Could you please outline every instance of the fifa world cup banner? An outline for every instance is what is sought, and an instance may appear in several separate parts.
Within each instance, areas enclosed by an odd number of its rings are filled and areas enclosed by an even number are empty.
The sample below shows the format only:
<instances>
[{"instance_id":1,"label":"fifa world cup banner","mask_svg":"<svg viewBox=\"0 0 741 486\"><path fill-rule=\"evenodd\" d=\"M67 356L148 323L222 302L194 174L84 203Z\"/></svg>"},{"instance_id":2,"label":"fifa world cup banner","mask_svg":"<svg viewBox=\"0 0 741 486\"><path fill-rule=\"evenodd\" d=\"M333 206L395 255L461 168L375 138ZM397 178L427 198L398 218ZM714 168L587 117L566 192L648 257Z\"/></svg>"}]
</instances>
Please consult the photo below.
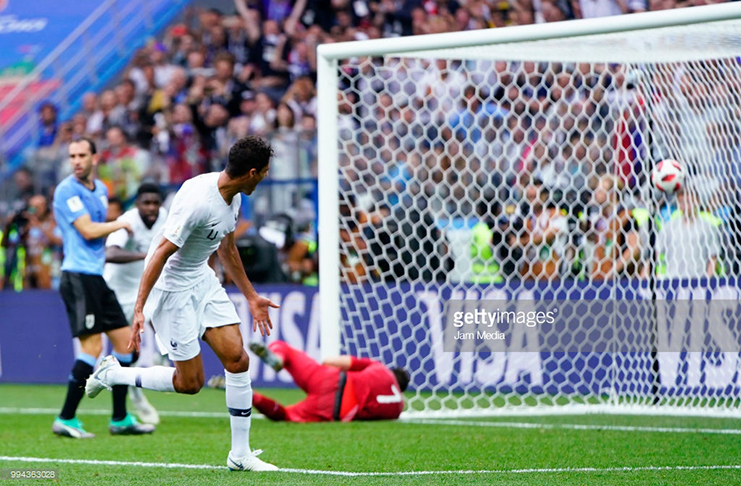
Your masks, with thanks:
<instances>
[{"instance_id":1,"label":"fifa world cup banner","mask_svg":"<svg viewBox=\"0 0 741 486\"><path fill-rule=\"evenodd\" d=\"M728 280L660 282L654 290L644 282L593 285L585 282L561 283L559 289L527 283L498 286L420 286L380 283L342 288L342 346L345 353L375 358L391 365L407 367L412 373L412 386L418 389L460 388L468 390L592 394L616 393L647 394L657 385L656 366L659 386L670 395L707 395L715 389L727 396L741 391L741 321L738 281ZM64 306L57 292L31 291L22 293L0 292L0 381L23 383L65 383L76 349L71 340ZM234 289L227 289L238 313L245 346L252 339L281 340L319 360L321 316L317 289L290 285L258 286L257 291L281 307L270 311L274 328L270 337L263 338L253 331L247 300ZM287 371L276 372L251 355L250 371L255 387L293 386ZM206 378L223 374L223 367L205 343L201 343ZM150 365L158 349L150 329L143 337L141 364Z\"/></svg>"}]
</instances>

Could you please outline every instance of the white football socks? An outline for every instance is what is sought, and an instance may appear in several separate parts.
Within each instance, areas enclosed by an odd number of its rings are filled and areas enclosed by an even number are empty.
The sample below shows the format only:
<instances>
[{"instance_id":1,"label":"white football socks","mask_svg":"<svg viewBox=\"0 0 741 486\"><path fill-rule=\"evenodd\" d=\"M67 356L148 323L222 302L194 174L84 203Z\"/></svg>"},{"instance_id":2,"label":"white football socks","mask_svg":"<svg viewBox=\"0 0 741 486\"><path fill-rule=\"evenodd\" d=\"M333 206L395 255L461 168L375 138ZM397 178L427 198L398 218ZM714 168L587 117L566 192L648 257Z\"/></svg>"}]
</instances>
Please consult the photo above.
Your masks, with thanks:
<instances>
[{"instance_id":1,"label":"white football socks","mask_svg":"<svg viewBox=\"0 0 741 486\"><path fill-rule=\"evenodd\" d=\"M226 392L226 404L230 414L231 434L232 439L231 452L231 456L235 458L241 458L250 452L249 439L249 433L251 424L252 396L251 380L248 371L237 373L231 373L225 370Z\"/></svg>"},{"instance_id":2,"label":"white football socks","mask_svg":"<svg viewBox=\"0 0 741 486\"><path fill-rule=\"evenodd\" d=\"M148 368L114 368L107 372L105 379L108 385L126 385L164 392L175 392L173 381L175 371L174 367L153 366Z\"/></svg>"}]
</instances>

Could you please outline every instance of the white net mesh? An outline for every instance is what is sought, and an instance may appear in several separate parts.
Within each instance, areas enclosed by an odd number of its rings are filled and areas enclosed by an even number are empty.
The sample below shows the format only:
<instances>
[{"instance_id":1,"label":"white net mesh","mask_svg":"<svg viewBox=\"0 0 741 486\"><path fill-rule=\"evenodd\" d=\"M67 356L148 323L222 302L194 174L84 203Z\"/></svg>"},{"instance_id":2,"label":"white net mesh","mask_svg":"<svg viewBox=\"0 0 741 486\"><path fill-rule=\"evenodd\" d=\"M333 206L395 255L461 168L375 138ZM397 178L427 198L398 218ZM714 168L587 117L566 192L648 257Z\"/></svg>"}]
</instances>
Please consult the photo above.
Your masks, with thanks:
<instances>
[{"instance_id":1,"label":"white net mesh","mask_svg":"<svg viewBox=\"0 0 741 486\"><path fill-rule=\"evenodd\" d=\"M662 310L647 310L627 324L629 332L592 332L595 320L618 321L626 316L605 310L573 314L564 330L539 328L533 339L508 338L494 345L473 341L446 351L446 303L465 299L497 301L639 299L713 299L729 302L729 312L735 312L741 263L741 208L738 188L741 152L741 22L731 21L677 28L410 54L404 57L355 58L340 61L339 120L342 351L375 358L411 371L408 412L501 412L503 407L521 410L574 410L573 405L657 404L680 410L737 410L740 386L738 350L680 347L663 353L668 336ZM680 161L686 174L684 196L661 196L650 189L650 168L667 157ZM581 333L607 353L554 347L547 344ZM730 324L730 340L737 346L739 329Z\"/></svg>"}]
</instances>

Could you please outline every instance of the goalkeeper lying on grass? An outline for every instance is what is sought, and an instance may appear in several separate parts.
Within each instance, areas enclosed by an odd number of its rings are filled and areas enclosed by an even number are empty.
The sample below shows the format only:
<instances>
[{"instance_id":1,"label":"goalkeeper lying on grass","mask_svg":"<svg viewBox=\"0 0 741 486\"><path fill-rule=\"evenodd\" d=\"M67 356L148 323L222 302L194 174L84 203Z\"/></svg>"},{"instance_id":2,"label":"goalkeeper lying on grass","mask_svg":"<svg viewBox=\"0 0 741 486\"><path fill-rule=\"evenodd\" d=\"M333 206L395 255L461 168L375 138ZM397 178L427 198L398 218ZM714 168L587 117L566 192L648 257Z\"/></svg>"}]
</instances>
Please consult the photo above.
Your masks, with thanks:
<instances>
[{"instance_id":1,"label":"goalkeeper lying on grass","mask_svg":"<svg viewBox=\"0 0 741 486\"><path fill-rule=\"evenodd\" d=\"M394 419L398 418L403 408L403 393L409 382L409 373L401 368L388 368L381 363L370 359L343 356L327 359L321 365L306 354L281 341L275 341L267 347L261 342L250 343L250 349L267 364L277 371L284 369L289 372L298 386L307 393L307 397L299 403L285 407L273 400L253 391L253 406L271 420L280 421L307 422Z\"/></svg>"}]
</instances>

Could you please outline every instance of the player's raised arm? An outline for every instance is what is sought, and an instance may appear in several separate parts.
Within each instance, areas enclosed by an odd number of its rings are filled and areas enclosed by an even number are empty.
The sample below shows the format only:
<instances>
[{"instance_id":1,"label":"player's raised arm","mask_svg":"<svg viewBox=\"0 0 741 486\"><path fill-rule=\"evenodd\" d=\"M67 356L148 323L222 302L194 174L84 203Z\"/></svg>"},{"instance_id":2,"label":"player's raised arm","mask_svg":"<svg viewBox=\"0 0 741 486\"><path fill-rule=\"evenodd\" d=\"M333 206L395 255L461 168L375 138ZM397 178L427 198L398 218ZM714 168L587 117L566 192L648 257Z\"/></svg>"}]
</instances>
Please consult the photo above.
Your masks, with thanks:
<instances>
[{"instance_id":1,"label":"player's raised arm","mask_svg":"<svg viewBox=\"0 0 741 486\"><path fill-rule=\"evenodd\" d=\"M134 316L129 344L129 348L135 348L138 352L141 340L140 334L144 331L144 324L143 307L153 287L157 281L167 261L179 248L173 243L166 238L162 238L158 246L155 250L143 273L134 309Z\"/></svg>"},{"instance_id":2,"label":"player's raised arm","mask_svg":"<svg viewBox=\"0 0 741 486\"><path fill-rule=\"evenodd\" d=\"M222 264L227 274L239 289L242 294L247 298L253 318L253 331L257 331L258 327L263 336L270 335L270 330L272 326L268 311L269 308L280 308L268 299L260 296L254 289L245 272L237 249L235 243L233 232L226 235L220 244L217 253Z\"/></svg>"}]
</instances>

